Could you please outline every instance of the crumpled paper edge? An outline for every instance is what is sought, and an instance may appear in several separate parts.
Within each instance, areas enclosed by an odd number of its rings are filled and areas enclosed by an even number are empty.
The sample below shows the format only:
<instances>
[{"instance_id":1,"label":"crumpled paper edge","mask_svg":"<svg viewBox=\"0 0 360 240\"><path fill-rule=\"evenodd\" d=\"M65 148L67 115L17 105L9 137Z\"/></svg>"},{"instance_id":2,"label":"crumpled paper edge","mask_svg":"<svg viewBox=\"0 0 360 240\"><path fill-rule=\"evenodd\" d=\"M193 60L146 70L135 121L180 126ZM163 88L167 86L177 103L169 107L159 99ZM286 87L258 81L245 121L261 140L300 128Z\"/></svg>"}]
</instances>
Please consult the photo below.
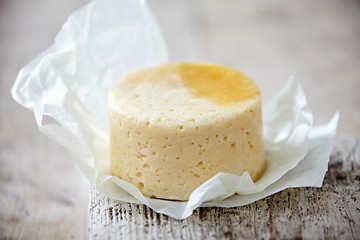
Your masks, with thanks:
<instances>
[{"instance_id":1,"label":"crumpled paper edge","mask_svg":"<svg viewBox=\"0 0 360 240\"><path fill-rule=\"evenodd\" d=\"M99 192L107 196L124 201L145 204L158 212L180 219L190 216L195 208L201 206L221 206L225 207L240 206L257 200L289 187L314 186L320 186L327 169L327 165L332 147L331 141L335 133L338 114L326 125L311 129L312 117L307 108L306 99L301 89L300 84L292 79L274 99L281 100L281 96L289 95L288 87L297 89L298 96L302 106L306 113L300 116L305 117L305 130L299 132L305 143L297 154L296 159L276 177L276 181L270 184L260 180L254 184L247 172L242 176L220 173L198 188L188 202L181 202L169 201L144 197L136 187L118 178L108 175L109 167L107 161L101 161L107 154L108 139L106 131L92 115L87 105L74 89L70 88L64 81L64 76L56 75L70 66L63 63L71 62L73 55L72 48L60 43L72 43L72 39L67 39L67 35L58 34L55 44L21 70L12 89L12 97L22 105L34 111L35 117L39 130L57 142L65 146L84 174L91 183L95 184ZM264 107L264 126L270 121L274 126L264 130L267 154L271 152L275 152L278 146L291 135L292 128L288 128L285 134L276 134L283 131L282 126L277 126L276 116L280 111L286 117L287 109L278 109L277 113L273 111L266 112L266 107ZM65 32L71 33L70 20L81 22L82 17L88 17L87 13L84 8L75 13L64 26ZM310 173L313 165L323 169L319 174L318 170L314 179L290 178L296 173ZM231 192L227 188L234 182L239 182L245 189L241 190L231 187ZM107 2L117 4L111 0L93 1L88 6ZM59 105L55 115L50 109L54 102ZM280 106L279 101L270 101L269 106ZM117 192L113 191L114 184L120 184L122 188L117 187ZM215 186L211 192L206 188L207 184ZM47 72L43 70L44 65L53 67ZM35 94L27 90L31 87L37 90ZM289 124L296 126L297 118ZM274 139L267 142L266 135ZM234 191L240 193L230 197ZM145 2L139 1L143 8ZM56 100L51 96L56 93ZM33 81L40 78L40 82ZM275 113L272 119L271 113ZM252 194L243 195L248 192Z\"/></svg>"}]
</instances>

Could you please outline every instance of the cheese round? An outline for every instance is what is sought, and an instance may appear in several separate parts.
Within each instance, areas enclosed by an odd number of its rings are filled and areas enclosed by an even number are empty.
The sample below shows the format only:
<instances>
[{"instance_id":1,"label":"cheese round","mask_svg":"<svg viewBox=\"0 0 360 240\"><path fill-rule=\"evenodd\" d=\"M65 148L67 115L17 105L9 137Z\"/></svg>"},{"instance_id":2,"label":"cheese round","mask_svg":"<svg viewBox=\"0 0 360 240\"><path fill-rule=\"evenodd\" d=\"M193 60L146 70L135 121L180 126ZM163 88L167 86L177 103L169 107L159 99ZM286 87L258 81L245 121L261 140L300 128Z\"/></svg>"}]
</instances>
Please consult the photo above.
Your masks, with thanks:
<instances>
[{"instance_id":1,"label":"cheese round","mask_svg":"<svg viewBox=\"0 0 360 240\"><path fill-rule=\"evenodd\" d=\"M259 179L265 168L264 151L262 133L261 98L257 85L250 79L240 72L220 65L210 64L183 64L166 64L137 71L127 75L118 81L111 89L108 96L108 112L110 127L111 171L114 175L137 186L144 196L168 199L187 200L192 192L203 183L220 172L235 174L241 176L247 170L254 181Z\"/></svg>"}]
</instances>

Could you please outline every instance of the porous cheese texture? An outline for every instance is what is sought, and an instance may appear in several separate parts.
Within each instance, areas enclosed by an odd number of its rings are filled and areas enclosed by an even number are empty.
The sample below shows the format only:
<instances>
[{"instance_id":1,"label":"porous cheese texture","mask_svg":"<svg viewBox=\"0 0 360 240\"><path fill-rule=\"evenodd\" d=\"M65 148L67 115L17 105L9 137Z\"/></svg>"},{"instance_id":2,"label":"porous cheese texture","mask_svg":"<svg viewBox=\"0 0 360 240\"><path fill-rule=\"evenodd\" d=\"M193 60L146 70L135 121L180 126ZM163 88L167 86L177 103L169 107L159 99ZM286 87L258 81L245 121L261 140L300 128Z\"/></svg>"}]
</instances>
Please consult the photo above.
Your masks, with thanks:
<instances>
[{"instance_id":1,"label":"porous cheese texture","mask_svg":"<svg viewBox=\"0 0 360 240\"><path fill-rule=\"evenodd\" d=\"M181 64L166 64L137 71L127 75L121 79L111 88L108 98L108 111L110 128L111 169L114 175L137 186L145 196L168 199L187 200L192 192L203 183L220 172L235 174L241 176L247 170L254 181L259 179L265 168L264 152L262 136L261 99L259 89L253 81L240 72L220 65L199 63L195 64L183 63Z\"/></svg>"}]
</instances>

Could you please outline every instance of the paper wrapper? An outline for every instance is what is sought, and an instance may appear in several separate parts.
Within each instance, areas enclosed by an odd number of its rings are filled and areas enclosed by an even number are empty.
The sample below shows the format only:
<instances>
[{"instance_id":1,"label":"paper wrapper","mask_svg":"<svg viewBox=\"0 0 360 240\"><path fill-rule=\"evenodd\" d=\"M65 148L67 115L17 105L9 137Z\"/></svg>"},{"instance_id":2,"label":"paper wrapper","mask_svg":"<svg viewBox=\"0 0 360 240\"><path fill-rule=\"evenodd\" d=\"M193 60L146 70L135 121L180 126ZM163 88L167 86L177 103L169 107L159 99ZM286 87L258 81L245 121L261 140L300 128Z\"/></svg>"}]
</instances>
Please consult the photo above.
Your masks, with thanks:
<instances>
[{"instance_id":1,"label":"paper wrapper","mask_svg":"<svg viewBox=\"0 0 360 240\"><path fill-rule=\"evenodd\" d=\"M97 191L114 199L147 205L155 211L181 220L191 215L193 210L198 207L220 206L224 207L241 206L273 194L287 188L294 187L321 186L326 171L338 120L337 113L327 125L312 128L312 114L308 108L305 96L298 82L291 79L275 97L263 106L264 137L266 152L267 168L261 179L254 183L247 172L240 176L223 173L219 173L196 189L191 195L189 202L169 201L144 197L135 186L111 175L110 168L107 110L106 101L109 88L123 75L137 69L162 63L168 61L166 47L158 26L150 10L144 1L136 0L95 0L70 16L57 36L54 45L31 62L20 71L12 90L12 95L17 102L33 111L40 131L59 143L64 145L89 181L96 186Z\"/></svg>"}]
</instances>

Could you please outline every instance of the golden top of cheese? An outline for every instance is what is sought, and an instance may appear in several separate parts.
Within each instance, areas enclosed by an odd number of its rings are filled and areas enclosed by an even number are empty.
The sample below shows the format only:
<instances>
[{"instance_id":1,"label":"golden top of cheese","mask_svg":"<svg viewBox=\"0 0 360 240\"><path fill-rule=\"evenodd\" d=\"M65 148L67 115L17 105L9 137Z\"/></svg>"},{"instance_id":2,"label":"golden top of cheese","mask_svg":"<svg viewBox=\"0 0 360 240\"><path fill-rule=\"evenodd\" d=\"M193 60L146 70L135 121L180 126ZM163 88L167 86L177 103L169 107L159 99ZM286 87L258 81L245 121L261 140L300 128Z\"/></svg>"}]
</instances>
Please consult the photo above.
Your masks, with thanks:
<instances>
[{"instance_id":1,"label":"golden top of cheese","mask_svg":"<svg viewBox=\"0 0 360 240\"><path fill-rule=\"evenodd\" d=\"M231 105L246 100L258 98L260 94L259 90L256 84L242 73L230 68L214 64L196 63L198 64L181 63L183 64L166 64L159 67L146 70L132 77L132 81L137 83L142 82L150 82L155 83L161 81L166 81L173 84L174 87L180 84L189 89L192 94L196 97L209 99L216 103L224 105Z\"/></svg>"},{"instance_id":2,"label":"golden top of cheese","mask_svg":"<svg viewBox=\"0 0 360 240\"><path fill-rule=\"evenodd\" d=\"M209 64L191 64L185 63L179 65L177 67L182 80L184 81L185 86L189 88L195 96L200 97L208 98L220 104L233 104L259 95L259 91L255 83L243 74L230 68L219 65Z\"/></svg>"}]
</instances>

